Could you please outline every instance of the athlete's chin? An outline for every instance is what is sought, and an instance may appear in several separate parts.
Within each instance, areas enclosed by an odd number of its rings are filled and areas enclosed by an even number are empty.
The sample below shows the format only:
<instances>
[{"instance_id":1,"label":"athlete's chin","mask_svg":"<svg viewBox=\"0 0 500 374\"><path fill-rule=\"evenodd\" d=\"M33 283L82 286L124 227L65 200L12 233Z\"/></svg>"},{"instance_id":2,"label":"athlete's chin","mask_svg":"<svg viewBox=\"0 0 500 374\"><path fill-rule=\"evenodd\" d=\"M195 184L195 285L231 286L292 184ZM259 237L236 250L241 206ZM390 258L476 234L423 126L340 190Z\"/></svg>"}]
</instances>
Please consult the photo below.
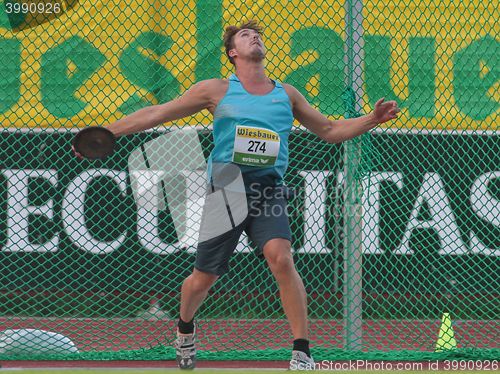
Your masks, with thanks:
<instances>
[{"instance_id":1,"label":"athlete's chin","mask_svg":"<svg viewBox=\"0 0 500 374\"><path fill-rule=\"evenodd\" d=\"M255 52L251 54L250 59L255 62L260 62L264 60L265 58L265 52L261 51L255 51Z\"/></svg>"}]
</instances>

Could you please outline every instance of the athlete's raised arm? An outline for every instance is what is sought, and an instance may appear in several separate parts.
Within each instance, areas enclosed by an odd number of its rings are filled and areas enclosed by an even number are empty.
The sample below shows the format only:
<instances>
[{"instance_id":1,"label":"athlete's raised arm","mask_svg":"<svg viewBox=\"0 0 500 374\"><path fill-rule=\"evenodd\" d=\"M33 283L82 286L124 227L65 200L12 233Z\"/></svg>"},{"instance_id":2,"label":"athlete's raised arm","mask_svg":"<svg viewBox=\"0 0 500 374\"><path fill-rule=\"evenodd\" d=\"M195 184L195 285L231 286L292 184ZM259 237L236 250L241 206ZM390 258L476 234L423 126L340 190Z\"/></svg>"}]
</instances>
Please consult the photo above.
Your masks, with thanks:
<instances>
[{"instance_id":1,"label":"athlete's raised arm","mask_svg":"<svg viewBox=\"0 0 500 374\"><path fill-rule=\"evenodd\" d=\"M284 85L292 103L293 113L294 117L303 125L322 139L330 143L339 143L351 139L364 133L374 128L380 124L396 118L400 110L394 100L385 102L383 98L376 102L374 109L371 113L357 118L334 120L329 119L310 105L301 93L297 89L290 85Z\"/></svg>"},{"instance_id":2,"label":"athlete's raised arm","mask_svg":"<svg viewBox=\"0 0 500 374\"><path fill-rule=\"evenodd\" d=\"M187 117L196 113L204 109L207 109L213 106L213 92L220 84L220 80L214 79L197 82L181 96L166 103L145 107L117 121L106 126L116 136L126 135L143 131L154 127L163 123Z\"/></svg>"}]
</instances>

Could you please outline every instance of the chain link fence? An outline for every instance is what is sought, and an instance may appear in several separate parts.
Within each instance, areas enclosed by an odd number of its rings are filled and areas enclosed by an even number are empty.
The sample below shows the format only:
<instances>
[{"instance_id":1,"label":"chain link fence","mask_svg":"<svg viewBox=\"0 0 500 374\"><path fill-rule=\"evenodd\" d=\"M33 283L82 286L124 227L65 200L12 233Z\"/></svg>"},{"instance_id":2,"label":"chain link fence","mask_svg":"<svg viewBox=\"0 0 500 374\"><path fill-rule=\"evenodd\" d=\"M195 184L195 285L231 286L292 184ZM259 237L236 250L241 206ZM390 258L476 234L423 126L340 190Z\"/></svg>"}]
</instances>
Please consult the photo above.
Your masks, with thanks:
<instances>
[{"instance_id":1,"label":"chain link fence","mask_svg":"<svg viewBox=\"0 0 500 374\"><path fill-rule=\"evenodd\" d=\"M115 154L104 161L79 161L72 155L70 143L77 130L90 125L104 125L142 108L174 99L198 80L229 77L232 68L221 46L225 26L256 18L265 28L263 37L267 48L266 70L271 78L295 85L313 106L332 118L351 117L369 112L379 97L397 100L402 110L400 118L346 144L326 144L297 123L289 138L290 163L285 182L298 192L288 205L295 262L307 288L314 358L425 359L459 354L463 357L494 359L499 358L500 223L499 60L499 4L494 1L305 0L277 1L192 0L166 1L6 1L0 3L0 145L0 358L169 359L175 356L172 346L179 305L180 285L193 268L195 247L190 219L200 213L201 205L164 205L149 211L138 205L131 186L129 156L140 147L178 130L195 129L205 159L212 149L211 116L208 111L140 134L119 138ZM289 359L290 332L280 304L277 287L265 263L253 254L253 243L243 236L231 261L231 270L217 282L198 314L201 359ZM451 315L457 347L435 354L442 314ZM203 187L203 172L166 181L183 195ZM191 152L182 142L169 145L180 154ZM180 212L180 226L175 225L173 208Z\"/></svg>"}]
</instances>

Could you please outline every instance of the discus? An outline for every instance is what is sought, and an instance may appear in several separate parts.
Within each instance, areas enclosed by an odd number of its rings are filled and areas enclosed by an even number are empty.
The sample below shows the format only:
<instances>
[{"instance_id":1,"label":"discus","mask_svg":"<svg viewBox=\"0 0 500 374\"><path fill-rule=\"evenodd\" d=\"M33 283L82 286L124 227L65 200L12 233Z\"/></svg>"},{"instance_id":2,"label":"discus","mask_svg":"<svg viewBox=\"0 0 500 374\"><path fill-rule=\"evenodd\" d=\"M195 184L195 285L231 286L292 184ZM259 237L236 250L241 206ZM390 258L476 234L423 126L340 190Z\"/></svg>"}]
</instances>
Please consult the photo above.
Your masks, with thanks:
<instances>
[{"instance_id":1,"label":"discus","mask_svg":"<svg viewBox=\"0 0 500 374\"><path fill-rule=\"evenodd\" d=\"M88 127L83 129L77 133L73 140L73 144L74 152L84 158L92 160L104 159L113 153L115 144L115 137L111 131L103 127Z\"/></svg>"}]
</instances>

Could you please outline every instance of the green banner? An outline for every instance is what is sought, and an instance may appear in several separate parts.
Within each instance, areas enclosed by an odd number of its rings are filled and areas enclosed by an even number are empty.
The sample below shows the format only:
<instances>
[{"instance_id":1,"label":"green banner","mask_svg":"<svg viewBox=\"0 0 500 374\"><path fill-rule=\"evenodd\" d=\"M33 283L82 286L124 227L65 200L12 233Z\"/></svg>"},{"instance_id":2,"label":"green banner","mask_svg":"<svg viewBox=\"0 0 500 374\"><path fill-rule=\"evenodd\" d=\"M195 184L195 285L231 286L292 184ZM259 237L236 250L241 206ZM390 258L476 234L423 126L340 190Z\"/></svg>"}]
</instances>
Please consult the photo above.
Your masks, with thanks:
<instances>
[{"instance_id":1,"label":"green banner","mask_svg":"<svg viewBox=\"0 0 500 374\"><path fill-rule=\"evenodd\" d=\"M174 290L191 269L182 264L187 259L192 263L195 247L180 245L167 208L149 220L138 215L129 181L126 160L134 148L158 135L151 133L119 139L118 151L107 161L78 161L68 148L73 134L56 132L27 133L5 132L1 134L0 215L0 257L3 265L0 280L5 288L80 289L139 289ZM373 170L363 179L363 239L365 290L404 290L417 278L426 280L418 283L429 292L437 292L444 282L454 282L455 287L480 292L498 290L500 280L491 278L500 261L500 225L497 214L500 203L500 155L497 136L437 134L373 134L374 155L384 150L385 158L374 163ZM342 218L334 213L342 210L341 186L342 180L342 147L335 145L321 147L316 136L297 131L290 138L291 160L287 183L297 190L297 197L290 201L289 211L295 254L302 259L298 265L304 273L314 276L314 257L330 256L337 262L342 252ZM251 253L251 244L244 237L239 245L234 275L250 261L257 267L265 265ZM199 132L206 157L211 149L211 132ZM295 157L310 148L321 150L314 156L323 161L319 166L314 158ZM376 270L381 264L392 276L381 282L376 278L387 275ZM11 151L22 146L30 153L21 155ZM327 290L331 284L326 280L317 289ZM157 239L164 244L161 250L154 244ZM333 276L334 265L329 269L321 269ZM225 281L231 283L232 271ZM485 150L484 154L476 153L476 149ZM190 179L182 182L189 186Z\"/></svg>"}]
</instances>

